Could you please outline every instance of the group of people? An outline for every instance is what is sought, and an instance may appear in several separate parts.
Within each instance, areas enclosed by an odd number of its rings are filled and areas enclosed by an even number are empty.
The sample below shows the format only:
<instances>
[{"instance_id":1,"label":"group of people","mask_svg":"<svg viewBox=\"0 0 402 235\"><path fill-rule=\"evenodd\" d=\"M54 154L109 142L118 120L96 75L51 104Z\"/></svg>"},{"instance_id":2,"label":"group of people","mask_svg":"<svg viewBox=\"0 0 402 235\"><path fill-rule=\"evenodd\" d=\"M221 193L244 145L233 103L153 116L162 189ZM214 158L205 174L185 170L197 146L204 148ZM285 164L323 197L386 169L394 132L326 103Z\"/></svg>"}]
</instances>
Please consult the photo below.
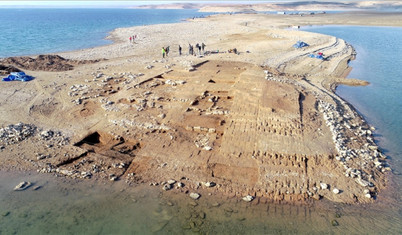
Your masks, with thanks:
<instances>
[{"instance_id":1,"label":"group of people","mask_svg":"<svg viewBox=\"0 0 402 235\"><path fill-rule=\"evenodd\" d=\"M129 41L130 43L134 43L136 38L137 38L137 35L134 35L129 37Z\"/></svg>"},{"instance_id":2,"label":"group of people","mask_svg":"<svg viewBox=\"0 0 402 235\"><path fill-rule=\"evenodd\" d=\"M201 55L201 51L203 55L205 52L205 46L207 46L203 43L199 44L198 42L195 46L197 50L198 48L198 54ZM196 55L196 52L194 52L194 46L190 44L189 45L189 55Z\"/></svg>"},{"instance_id":3,"label":"group of people","mask_svg":"<svg viewBox=\"0 0 402 235\"><path fill-rule=\"evenodd\" d=\"M165 58L165 55L167 57L169 53L170 49L170 46L166 46L168 47L162 47L162 57Z\"/></svg>"},{"instance_id":4,"label":"group of people","mask_svg":"<svg viewBox=\"0 0 402 235\"><path fill-rule=\"evenodd\" d=\"M203 43L199 44L198 42L195 46L196 48L197 51L198 49L198 55L204 55L205 51L205 49L206 45ZM162 47L162 58L164 58L168 56L169 54L170 47L168 46L166 47ZM194 50L194 46L190 44L189 45L189 55L195 55L197 54ZM180 44L178 47L178 51L180 56L182 55L182 48Z\"/></svg>"}]
</instances>

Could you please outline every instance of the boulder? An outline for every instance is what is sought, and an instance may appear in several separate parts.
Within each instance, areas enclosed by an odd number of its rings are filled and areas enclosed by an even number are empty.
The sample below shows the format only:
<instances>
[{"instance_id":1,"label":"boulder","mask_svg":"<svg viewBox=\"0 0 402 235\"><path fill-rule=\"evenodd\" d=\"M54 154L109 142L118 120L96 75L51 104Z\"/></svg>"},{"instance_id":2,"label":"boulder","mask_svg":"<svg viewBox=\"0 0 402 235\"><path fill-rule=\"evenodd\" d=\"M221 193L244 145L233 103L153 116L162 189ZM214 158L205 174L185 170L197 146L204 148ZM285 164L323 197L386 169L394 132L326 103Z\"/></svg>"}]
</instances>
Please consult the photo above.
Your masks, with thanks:
<instances>
[{"instance_id":1,"label":"boulder","mask_svg":"<svg viewBox=\"0 0 402 235\"><path fill-rule=\"evenodd\" d=\"M22 191L28 188L33 184L30 182L22 181L24 182L20 182L16 187L15 185L14 191Z\"/></svg>"},{"instance_id":2,"label":"boulder","mask_svg":"<svg viewBox=\"0 0 402 235\"><path fill-rule=\"evenodd\" d=\"M247 202L252 202L250 201L254 200L254 197L250 195L248 195L242 198L242 199Z\"/></svg>"},{"instance_id":3,"label":"boulder","mask_svg":"<svg viewBox=\"0 0 402 235\"><path fill-rule=\"evenodd\" d=\"M190 197L195 200L199 199L201 195L197 193L190 193Z\"/></svg>"}]
</instances>

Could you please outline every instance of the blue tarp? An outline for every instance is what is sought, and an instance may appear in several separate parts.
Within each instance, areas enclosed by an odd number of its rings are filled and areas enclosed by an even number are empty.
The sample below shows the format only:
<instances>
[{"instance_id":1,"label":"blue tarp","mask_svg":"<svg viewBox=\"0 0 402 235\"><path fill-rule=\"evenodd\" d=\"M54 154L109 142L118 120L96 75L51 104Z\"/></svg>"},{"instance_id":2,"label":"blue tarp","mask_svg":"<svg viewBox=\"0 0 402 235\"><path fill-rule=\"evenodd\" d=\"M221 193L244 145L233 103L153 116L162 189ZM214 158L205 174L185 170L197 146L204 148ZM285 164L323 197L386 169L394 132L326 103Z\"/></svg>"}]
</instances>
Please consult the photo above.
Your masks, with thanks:
<instances>
[{"instance_id":1,"label":"blue tarp","mask_svg":"<svg viewBox=\"0 0 402 235\"><path fill-rule=\"evenodd\" d=\"M297 43L292 46L295 48L300 48L304 47L309 46L308 44L302 41L297 41Z\"/></svg>"},{"instance_id":2,"label":"blue tarp","mask_svg":"<svg viewBox=\"0 0 402 235\"><path fill-rule=\"evenodd\" d=\"M8 77L3 78L2 81L25 81L23 82L29 81L34 79L34 77L32 76L27 75L23 72L11 72L9 76L8 74Z\"/></svg>"},{"instance_id":3,"label":"blue tarp","mask_svg":"<svg viewBox=\"0 0 402 235\"><path fill-rule=\"evenodd\" d=\"M318 55L310 54L309 57L314 58L315 58L319 59L324 60L324 58L322 54L316 54Z\"/></svg>"}]
</instances>

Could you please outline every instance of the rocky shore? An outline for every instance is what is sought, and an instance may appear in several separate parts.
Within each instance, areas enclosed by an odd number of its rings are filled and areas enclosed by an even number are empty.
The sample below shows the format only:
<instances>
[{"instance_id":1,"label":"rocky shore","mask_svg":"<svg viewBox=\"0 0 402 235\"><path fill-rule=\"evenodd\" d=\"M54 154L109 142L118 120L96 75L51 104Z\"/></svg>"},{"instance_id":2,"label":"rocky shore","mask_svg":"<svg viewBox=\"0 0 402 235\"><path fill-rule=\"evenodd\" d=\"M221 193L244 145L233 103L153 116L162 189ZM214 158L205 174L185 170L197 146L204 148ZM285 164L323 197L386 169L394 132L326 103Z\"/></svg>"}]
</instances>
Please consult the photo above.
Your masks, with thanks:
<instances>
[{"instance_id":1,"label":"rocky shore","mask_svg":"<svg viewBox=\"0 0 402 235\"><path fill-rule=\"evenodd\" d=\"M111 36L116 41L113 45L63 53L59 56L39 56L68 65L66 69L60 64L54 71L41 66L23 67L25 59L2 60L3 66L15 67L36 77L32 82L3 84L1 120L4 124L0 130L0 170L33 170L62 176L92 180L125 181L128 187L138 184L160 187L161 191L175 191L186 194L195 200L203 200L203 193L226 195L240 198L246 202L261 201L304 202L324 198L334 201L350 203L372 203L387 185L387 171L391 170L386 161L386 156L380 152L374 141L373 133L375 129L367 124L354 109L334 93L334 85L351 81L342 77L355 53L352 46L339 38L281 28L296 19L284 22L282 17L262 15L220 15L176 24L144 26L115 30ZM207 53L194 56L185 53L181 57L174 48L168 58L161 58L160 50L163 46L186 47L189 42L193 44L204 42L207 46ZM323 52L327 60L309 59L308 54ZM291 47L298 40L305 41L311 46L301 49ZM136 44L125 41L126 35L139 35ZM364 81L353 80L355 84L364 84ZM309 18L303 20L308 24Z\"/></svg>"}]
</instances>

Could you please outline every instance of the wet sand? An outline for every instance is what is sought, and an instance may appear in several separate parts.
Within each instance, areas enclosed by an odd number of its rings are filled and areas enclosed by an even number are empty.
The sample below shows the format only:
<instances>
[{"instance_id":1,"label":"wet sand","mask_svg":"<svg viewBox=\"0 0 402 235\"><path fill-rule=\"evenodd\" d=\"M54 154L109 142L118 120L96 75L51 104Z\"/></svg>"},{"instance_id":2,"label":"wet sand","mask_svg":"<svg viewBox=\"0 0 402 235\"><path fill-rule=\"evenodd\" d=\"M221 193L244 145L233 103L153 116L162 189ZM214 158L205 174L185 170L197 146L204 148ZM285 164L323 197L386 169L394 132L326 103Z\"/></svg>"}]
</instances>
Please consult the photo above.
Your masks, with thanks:
<instances>
[{"instance_id":1,"label":"wet sand","mask_svg":"<svg viewBox=\"0 0 402 235\"><path fill-rule=\"evenodd\" d=\"M347 16L353 18L353 24L367 24L366 18L380 26L390 24L389 19L400 19L400 15L366 14L360 17L344 13L340 15L305 16L237 15L220 15L181 23L117 29L109 36L116 42L112 45L59 54L64 58L78 60L107 59L94 63L74 66L74 70L55 72L23 70L37 79L27 83L3 83L1 99L3 130L0 167L4 170L36 170L65 177L124 182L127 186L142 185L167 189L169 179L176 181L170 190L187 196L191 191L219 196L223 195L239 199L249 195L257 198L259 202L307 202L324 198L334 202L369 203L381 198L381 193L387 185L387 174L389 167L374 142L371 128L354 109L334 93L337 84L364 85L364 81L343 78L354 55L353 47L342 39L286 28L290 26L316 24L342 24ZM201 57L188 55L188 43L205 43L207 53ZM291 47L299 39L311 45L300 50ZM170 45L171 51L167 58L162 59L161 48ZM326 61L308 56L323 51ZM138 35L135 43L128 42L129 35ZM183 55L179 57L177 49L179 44L183 47ZM20 122L32 125L8 126ZM229 53L235 47L238 53Z\"/></svg>"}]
</instances>

